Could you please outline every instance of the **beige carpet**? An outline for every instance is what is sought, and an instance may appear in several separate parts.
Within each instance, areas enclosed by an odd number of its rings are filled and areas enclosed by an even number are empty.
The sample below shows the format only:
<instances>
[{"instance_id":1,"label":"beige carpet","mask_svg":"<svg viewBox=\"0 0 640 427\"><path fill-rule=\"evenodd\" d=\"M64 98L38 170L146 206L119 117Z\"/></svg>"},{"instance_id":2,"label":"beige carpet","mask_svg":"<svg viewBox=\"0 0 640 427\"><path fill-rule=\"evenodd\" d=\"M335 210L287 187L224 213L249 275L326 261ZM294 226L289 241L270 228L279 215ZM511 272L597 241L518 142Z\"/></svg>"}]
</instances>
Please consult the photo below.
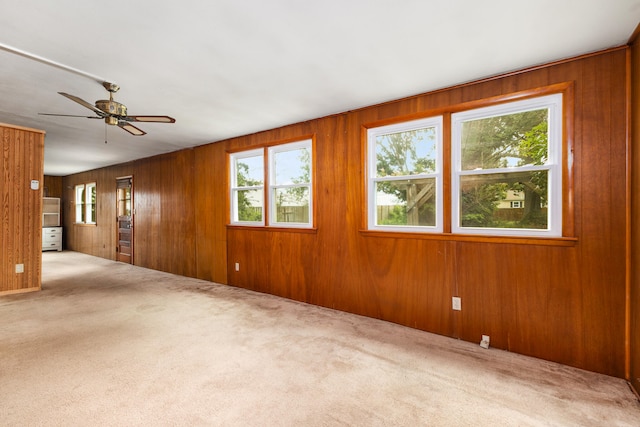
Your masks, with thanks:
<instances>
[{"instance_id":1,"label":"beige carpet","mask_svg":"<svg viewBox=\"0 0 640 427\"><path fill-rule=\"evenodd\" d=\"M494 349L483 350L479 346L383 322L230 287L139 268L73 252L43 253L43 292L0 297L0 426L196 426L200 425L257 426L634 426L640 426L640 405L625 381Z\"/></svg>"}]
</instances>

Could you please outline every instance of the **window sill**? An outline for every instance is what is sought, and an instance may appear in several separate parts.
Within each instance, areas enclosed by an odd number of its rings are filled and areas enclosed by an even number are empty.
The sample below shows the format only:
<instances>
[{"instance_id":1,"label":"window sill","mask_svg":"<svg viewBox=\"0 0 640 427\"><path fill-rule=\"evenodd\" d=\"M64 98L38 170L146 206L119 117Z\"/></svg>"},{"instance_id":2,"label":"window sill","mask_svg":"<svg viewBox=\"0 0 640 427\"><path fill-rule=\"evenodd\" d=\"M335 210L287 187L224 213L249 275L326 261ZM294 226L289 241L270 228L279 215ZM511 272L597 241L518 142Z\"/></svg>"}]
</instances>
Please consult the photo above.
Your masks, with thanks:
<instances>
[{"instance_id":1,"label":"window sill","mask_svg":"<svg viewBox=\"0 0 640 427\"><path fill-rule=\"evenodd\" d=\"M241 225L233 224L226 224L227 229L244 230L250 231L271 232L303 233L310 234L317 234L317 228L282 227L258 226Z\"/></svg>"},{"instance_id":2,"label":"window sill","mask_svg":"<svg viewBox=\"0 0 640 427\"><path fill-rule=\"evenodd\" d=\"M90 224L84 223L74 223L74 226L85 227L96 227L97 225L97 223L88 223Z\"/></svg>"},{"instance_id":3,"label":"window sill","mask_svg":"<svg viewBox=\"0 0 640 427\"><path fill-rule=\"evenodd\" d=\"M388 232L367 230L360 230L360 234L366 237L378 237L389 238L412 239L465 242L504 244L512 244L571 247L575 246L578 241L576 237L541 237L519 236L496 236L476 235L445 233L435 233L433 234L421 233Z\"/></svg>"}]
</instances>

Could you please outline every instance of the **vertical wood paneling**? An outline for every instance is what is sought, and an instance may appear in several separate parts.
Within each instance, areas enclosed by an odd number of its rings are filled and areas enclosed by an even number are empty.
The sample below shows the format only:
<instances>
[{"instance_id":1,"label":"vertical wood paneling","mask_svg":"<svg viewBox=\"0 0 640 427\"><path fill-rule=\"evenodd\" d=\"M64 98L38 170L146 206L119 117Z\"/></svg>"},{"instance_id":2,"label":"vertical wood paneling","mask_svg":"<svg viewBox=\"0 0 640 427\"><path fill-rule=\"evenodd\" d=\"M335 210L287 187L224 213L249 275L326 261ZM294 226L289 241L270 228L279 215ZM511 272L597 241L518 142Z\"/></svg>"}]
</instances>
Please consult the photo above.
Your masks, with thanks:
<instances>
[{"instance_id":1,"label":"vertical wood paneling","mask_svg":"<svg viewBox=\"0 0 640 427\"><path fill-rule=\"evenodd\" d=\"M2 175L2 182L0 188L0 203L2 207L2 216L0 220L0 248L2 255L0 266L0 294L21 292L41 289L41 269L42 187L36 191L31 189L31 180L43 182L44 132L30 129L0 124L0 171ZM24 264L24 273L16 273L15 264Z\"/></svg>"},{"instance_id":2,"label":"vertical wood paneling","mask_svg":"<svg viewBox=\"0 0 640 427\"><path fill-rule=\"evenodd\" d=\"M196 222L196 277L220 283L227 283L227 245L226 225L227 211L226 206L227 180L225 144L211 144L195 148L194 182Z\"/></svg>"},{"instance_id":3,"label":"vertical wood paneling","mask_svg":"<svg viewBox=\"0 0 640 427\"><path fill-rule=\"evenodd\" d=\"M628 256L631 277L629 278L630 314L629 336L630 366L630 382L640 396L640 256L640 131L640 41L637 30L631 49L631 124L631 178L631 237L631 252Z\"/></svg>"},{"instance_id":4,"label":"vertical wood paneling","mask_svg":"<svg viewBox=\"0 0 640 427\"><path fill-rule=\"evenodd\" d=\"M617 50L483 82L367 108L341 116L312 121L311 126L319 136L327 128L344 126L344 132L333 132L331 139L318 138L316 203L319 208L317 234L310 239L307 253L317 261L309 263L290 256L288 267L270 248L274 233L235 229L229 231L229 267L235 259L259 259L261 271L229 272L229 283L280 295L287 294L270 280L274 273L270 266L276 265L295 277L311 277L306 301L383 319L479 343L482 334L491 334L493 346L617 376L624 376L624 239L624 140L624 83L625 77L624 50ZM564 82L575 83L575 175L574 180L575 218L571 218L578 242L572 248L518 244L455 242L388 237L365 237L359 230L365 225L362 124L445 108L459 102L467 102ZM275 132L265 132L227 142L230 149L268 143ZM279 138L293 138L301 130L296 124L278 130ZM450 298L456 294L462 298L462 312L452 312ZM282 232L278 244L297 239Z\"/></svg>"},{"instance_id":5,"label":"vertical wood paneling","mask_svg":"<svg viewBox=\"0 0 640 427\"><path fill-rule=\"evenodd\" d=\"M625 49L615 50L388 103L165 155L65 178L65 188L91 178L115 182L116 175L134 175L136 219L136 265L211 280L382 319L478 343L482 334L490 334L492 346L615 376L624 376L625 238L625 116ZM573 83L575 161L573 187L575 244L567 246L544 246L527 243L495 243L488 240L478 242L362 233L366 220L363 124L444 110L458 104L566 82ZM226 226L228 205L226 151L250 148L312 134L315 139L315 230L307 231L260 230ZM96 254L108 235L99 225L91 230L76 226L70 234L75 248L85 247ZM451 296L462 297L462 312L451 310Z\"/></svg>"},{"instance_id":6,"label":"vertical wood paneling","mask_svg":"<svg viewBox=\"0 0 640 427\"><path fill-rule=\"evenodd\" d=\"M45 175L43 181L43 197L52 197L61 198L63 193L63 182L62 184L63 178L60 176L53 176Z\"/></svg>"}]
</instances>

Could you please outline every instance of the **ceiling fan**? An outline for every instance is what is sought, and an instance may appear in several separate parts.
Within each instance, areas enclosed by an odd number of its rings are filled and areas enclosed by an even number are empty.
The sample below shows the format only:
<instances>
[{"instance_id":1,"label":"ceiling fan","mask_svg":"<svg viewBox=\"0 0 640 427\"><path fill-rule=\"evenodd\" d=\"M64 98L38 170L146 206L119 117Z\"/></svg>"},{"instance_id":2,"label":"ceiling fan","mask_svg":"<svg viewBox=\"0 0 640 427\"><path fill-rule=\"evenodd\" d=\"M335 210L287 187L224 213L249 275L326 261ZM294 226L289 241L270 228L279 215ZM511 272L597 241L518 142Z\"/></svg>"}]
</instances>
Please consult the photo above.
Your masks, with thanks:
<instances>
[{"instance_id":1,"label":"ceiling fan","mask_svg":"<svg viewBox=\"0 0 640 427\"><path fill-rule=\"evenodd\" d=\"M113 94L119 90L119 86L109 82L103 82L102 85L110 94L109 100L99 100L93 105L76 96L61 92L57 92L61 95L93 111L97 116L86 116L63 114L38 113L42 115L73 117L82 117L94 119L104 119L105 123L111 125L116 125L135 136L141 136L147 133L131 124L130 122L170 123L175 123L175 119L171 117L167 116L131 115L127 115L127 107L113 100Z\"/></svg>"}]
</instances>

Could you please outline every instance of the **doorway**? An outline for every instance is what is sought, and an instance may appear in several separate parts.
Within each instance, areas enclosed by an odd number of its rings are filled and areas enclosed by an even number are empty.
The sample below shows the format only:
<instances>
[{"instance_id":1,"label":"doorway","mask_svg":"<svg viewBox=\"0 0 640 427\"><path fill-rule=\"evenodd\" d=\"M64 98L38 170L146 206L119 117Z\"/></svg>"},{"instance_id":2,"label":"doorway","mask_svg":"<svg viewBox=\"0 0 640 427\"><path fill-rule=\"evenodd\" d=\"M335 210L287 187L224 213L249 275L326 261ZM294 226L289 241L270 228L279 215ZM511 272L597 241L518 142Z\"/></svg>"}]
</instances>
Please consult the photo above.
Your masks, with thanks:
<instances>
[{"instance_id":1,"label":"doorway","mask_svg":"<svg viewBox=\"0 0 640 427\"><path fill-rule=\"evenodd\" d=\"M116 225L117 229L116 233L117 237L116 248L116 260L122 262L133 264L133 215L132 206L133 194L132 177L125 177L123 178L117 178L117 221Z\"/></svg>"}]
</instances>

